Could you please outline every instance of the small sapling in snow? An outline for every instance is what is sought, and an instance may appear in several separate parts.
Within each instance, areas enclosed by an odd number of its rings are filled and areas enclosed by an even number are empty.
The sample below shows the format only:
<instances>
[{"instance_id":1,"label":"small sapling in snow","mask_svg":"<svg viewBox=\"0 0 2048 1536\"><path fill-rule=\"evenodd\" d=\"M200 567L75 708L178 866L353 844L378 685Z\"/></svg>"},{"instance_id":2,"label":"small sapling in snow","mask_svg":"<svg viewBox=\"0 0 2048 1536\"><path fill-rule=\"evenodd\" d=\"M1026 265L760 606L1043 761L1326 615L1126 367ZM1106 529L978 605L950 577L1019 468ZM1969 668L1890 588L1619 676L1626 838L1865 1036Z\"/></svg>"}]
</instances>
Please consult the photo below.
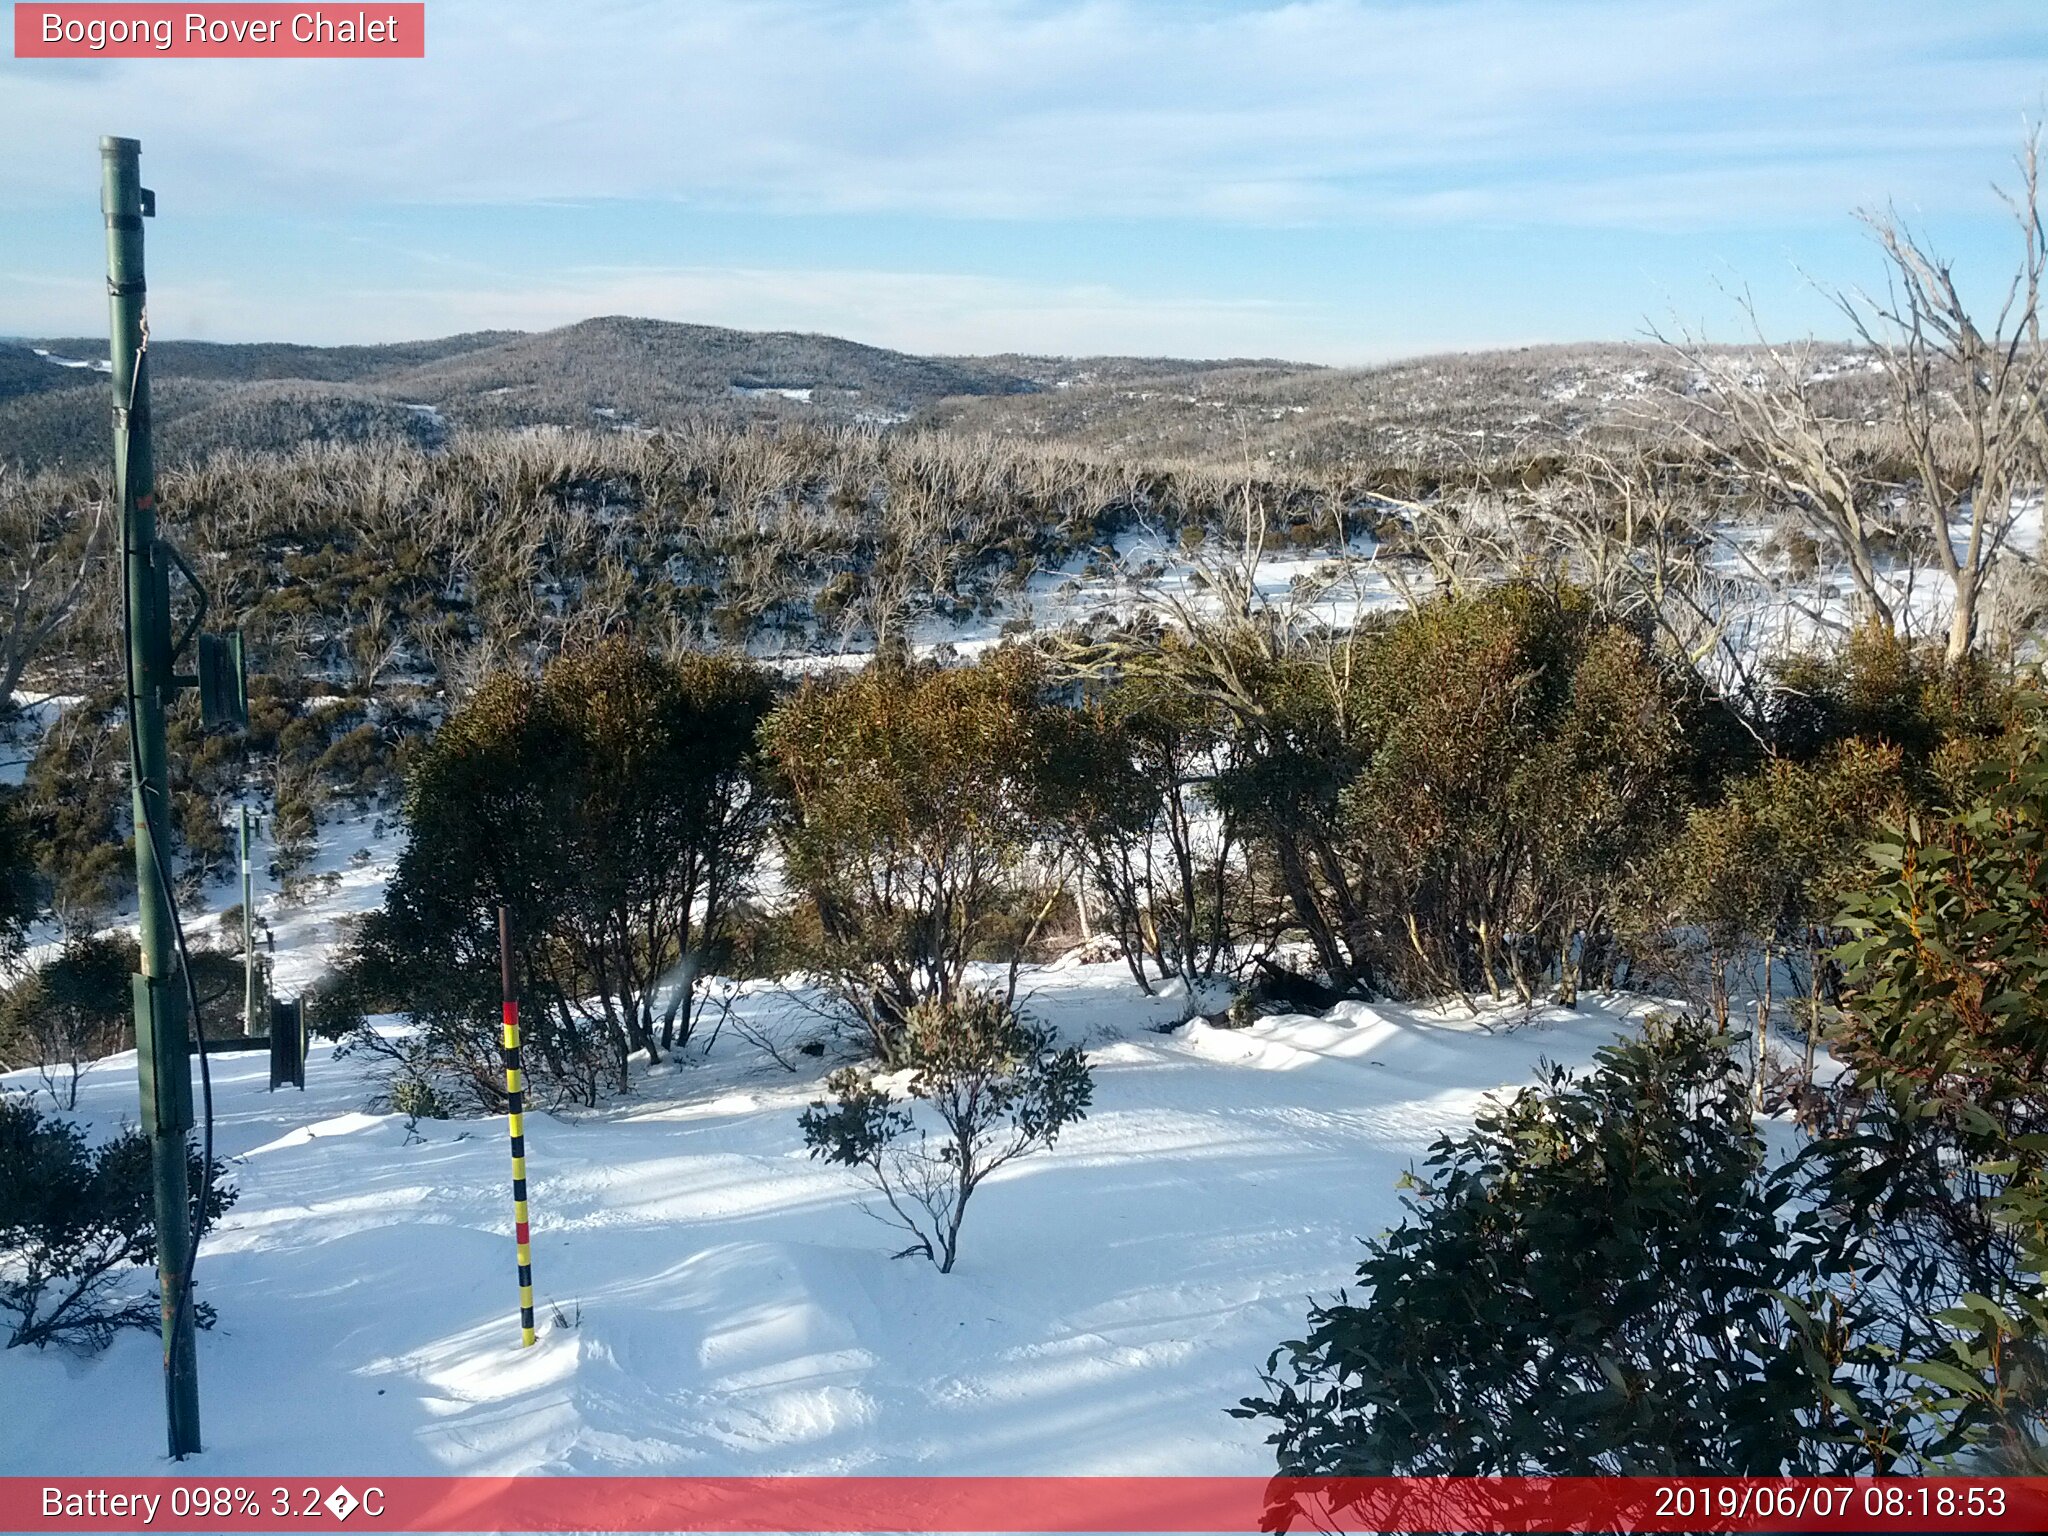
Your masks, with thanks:
<instances>
[{"instance_id":1,"label":"small sapling in snow","mask_svg":"<svg viewBox=\"0 0 2048 1536\"><path fill-rule=\"evenodd\" d=\"M1083 1118L1092 1096L1092 1076L1079 1048L1056 1049L1050 1028L1025 1021L996 993L972 992L951 1003L930 999L909 1010L898 1053L908 1102L899 1102L870 1069L845 1068L827 1079L833 1100L813 1102L800 1121L811 1156L861 1169L887 1207L873 1213L913 1239L896 1257L922 1254L946 1274L954 1267L965 1208L976 1189L994 1170L1031 1151L1052 1145L1064 1127ZM919 1103L938 1119L938 1128L929 1131L919 1124Z\"/></svg>"}]
</instances>

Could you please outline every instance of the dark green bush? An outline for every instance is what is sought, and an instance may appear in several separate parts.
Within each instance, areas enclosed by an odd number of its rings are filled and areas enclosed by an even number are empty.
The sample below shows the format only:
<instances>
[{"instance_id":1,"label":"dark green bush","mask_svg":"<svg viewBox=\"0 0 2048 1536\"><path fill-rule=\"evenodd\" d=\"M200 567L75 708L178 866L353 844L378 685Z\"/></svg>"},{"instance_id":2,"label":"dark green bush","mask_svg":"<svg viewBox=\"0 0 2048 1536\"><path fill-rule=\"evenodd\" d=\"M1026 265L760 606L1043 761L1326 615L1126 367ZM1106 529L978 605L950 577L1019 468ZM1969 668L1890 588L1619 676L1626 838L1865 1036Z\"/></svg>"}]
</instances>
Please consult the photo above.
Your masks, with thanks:
<instances>
[{"instance_id":1,"label":"dark green bush","mask_svg":"<svg viewBox=\"0 0 2048 1536\"><path fill-rule=\"evenodd\" d=\"M758 785L754 741L773 692L766 674L744 663L695 655L664 659L618 639L556 659L537 680L505 672L494 678L418 752L406 803L408 842L382 908L364 920L350 966L353 998L407 1012L426 1028L437 1070L463 1082L482 1109L496 1107L503 1089L497 1059L498 907L508 907L525 1003L528 1071L539 1092L592 1103L605 1086L623 1091L633 1051L652 1060L690 1039L706 957L725 943L765 832L767 805ZM380 1037L359 1032L362 1049L389 1053Z\"/></svg>"},{"instance_id":2,"label":"dark green bush","mask_svg":"<svg viewBox=\"0 0 2048 1536\"><path fill-rule=\"evenodd\" d=\"M1788 1188L1767 1175L1743 1085L1723 1039L1695 1021L1652 1021L1644 1037L1609 1046L1584 1078L1552 1068L1547 1085L1480 1114L1471 1133L1440 1139L1413 1185L1405 1224L1373 1242L1358 1274L1362 1293L1313 1308L1309 1331L1268 1361L1269 1397L1246 1400L1238 1415L1271 1420L1282 1475L1478 1475L1838 1472L1869 1465L1863 1442L1829 1394L1848 1395L1836 1363L1814 1368L1799 1346L1799 1301L1833 1256L1787 1213Z\"/></svg>"},{"instance_id":3,"label":"dark green bush","mask_svg":"<svg viewBox=\"0 0 2048 1536\"><path fill-rule=\"evenodd\" d=\"M1970 791L1951 811L1913 816L1870 850L1870 871L1843 911L1846 996L1834 1043L1867 1101L1842 1135L1816 1149L1815 1200L1840 1220L1870 1226L1876 1266L1869 1283L1894 1321L1897 1345L1925 1385L1922 1405L1940 1428L1926 1455L1988 1447L2009 1465L2041 1467L2048 1440L2048 878L2048 722L2038 715L1975 772Z\"/></svg>"},{"instance_id":4,"label":"dark green bush","mask_svg":"<svg viewBox=\"0 0 2048 1536\"><path fill-rule=\"evenodd\" d=\"M97 1146L89 1146L76 1125L42 1115L25 1096L0 1095L0 1316L8 1320L8 1346L62 1344L85 1350L101 1349L120 1329L158 1327L158 1300L126 1295L119 1284L127 1269L153 1264L156 1258L149 1142L133 1129ZM236 1192L221 1183L218 1163L210 1180L196 1150L188 1148L190 1188L204 1191L205 1219L215 1219L232 1205ZM195 1312L201 1326L210 1325L213 1311L202 1303Z\"/></svg>"}]
</instances>

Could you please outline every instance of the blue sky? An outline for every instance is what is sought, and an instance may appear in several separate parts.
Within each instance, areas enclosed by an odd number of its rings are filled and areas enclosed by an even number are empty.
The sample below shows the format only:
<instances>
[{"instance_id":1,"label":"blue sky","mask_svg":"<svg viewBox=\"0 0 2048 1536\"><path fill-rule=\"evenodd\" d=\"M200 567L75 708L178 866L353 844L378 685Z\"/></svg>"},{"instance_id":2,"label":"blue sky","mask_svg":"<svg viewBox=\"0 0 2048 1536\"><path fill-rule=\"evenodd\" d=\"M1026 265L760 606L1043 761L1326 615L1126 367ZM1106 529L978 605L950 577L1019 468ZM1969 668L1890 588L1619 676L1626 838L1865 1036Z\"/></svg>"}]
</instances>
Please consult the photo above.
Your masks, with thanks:
<instances>
[{"instance_id":1,"label":"blue sky","mask_svg":"<svg viewBox=\"0 0 2048 1536\"><path fill-rule=\"evenodd\" d=\"M1882 277L1854 211L1893 202L1984 292L2009 265L2015 237L1993 190L2048 96L2048 5L2038 0L1792 0L1316 0L1284 5L1192 0L429 0L426 61L0 61L0 335L104 331L96 141L107 131L140 137L161 213L148 232L155 333L220 340L379 341L491 327L536 329L606 312L841 335L921 351L1270 355L1344 364L1437 350L1639 335L1648 323L1740 336L1728 293L1747 288L1774 336L1844 329L1818 289Z\"/></svg>"}]
</instances>

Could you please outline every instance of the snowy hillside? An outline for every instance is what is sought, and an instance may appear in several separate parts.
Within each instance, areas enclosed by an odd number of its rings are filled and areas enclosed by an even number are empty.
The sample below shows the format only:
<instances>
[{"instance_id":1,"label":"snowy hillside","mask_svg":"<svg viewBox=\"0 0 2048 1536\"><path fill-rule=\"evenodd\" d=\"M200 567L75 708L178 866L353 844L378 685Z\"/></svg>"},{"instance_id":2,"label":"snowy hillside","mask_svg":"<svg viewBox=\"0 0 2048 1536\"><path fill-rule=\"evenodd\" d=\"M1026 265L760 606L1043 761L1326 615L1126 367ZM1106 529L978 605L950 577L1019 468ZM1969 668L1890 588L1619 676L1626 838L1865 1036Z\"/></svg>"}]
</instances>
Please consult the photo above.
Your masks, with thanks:
<instances>
[{"instance_id":1,"label":"snowy hillside","mask_svg":"<svg viewBox=\"0 0 2048 1536\"><path fill-rule=\"evenodd\" d=\"M222 1319L200 1342L208 1473L696 1473L1266 1473L1262 1428L1226 1417L1275 1343L1297 1331L1309 1297L1348 1280L1360 1238L1400 1219L1396 1179L1440 1132L1467 1120L1481 1093L1526 1082L1541 1057L1581 1062L1624 1022L1601 1008L1473 1021L1460 1014L1348 1004L1328 1019L1273 1017L1238 1033L1195 1023L1167 1034L1177 1003L1140 997L1115 964L1027 972L1028 1009L1089 1046L1097 1080L1093 1112L1052 1151L1009 1168L976 1197L955 1274L891 1257L894 1234L860 1211L861 1188L847 1172L805 1159L795 1119L842 1046L788 1074L730 1027L603 1111L528 1118L541 1343L519 1351L503 1122L420 1122L366 1112L373 1088L356 1063L315 1050L305 1091L266 1092L262 1057L214 1058L218 1142L241 1198L203 1248L198 1288ZM0 1398L11 1405L0 1473L145 1473L163 1470L157 1342L133 1332L95 1359L24 1349L0 1352ZM135 1116L133 1054L102 1061L85 1078L78 1114L100 1132ZM828 1034L805 1000L757 987L738 1013L787 1044Z\"/></svg>"}]
</instances>

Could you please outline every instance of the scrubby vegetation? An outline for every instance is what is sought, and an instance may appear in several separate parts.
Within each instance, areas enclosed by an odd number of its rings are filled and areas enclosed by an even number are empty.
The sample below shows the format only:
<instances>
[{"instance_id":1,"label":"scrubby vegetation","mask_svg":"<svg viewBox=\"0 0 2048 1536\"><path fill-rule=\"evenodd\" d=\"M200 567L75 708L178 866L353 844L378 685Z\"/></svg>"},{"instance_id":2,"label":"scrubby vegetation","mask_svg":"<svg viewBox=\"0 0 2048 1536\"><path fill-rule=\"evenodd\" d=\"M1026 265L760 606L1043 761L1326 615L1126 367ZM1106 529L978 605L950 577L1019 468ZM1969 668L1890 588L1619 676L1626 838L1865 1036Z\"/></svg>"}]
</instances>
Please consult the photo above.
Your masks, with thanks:
<instances>
[{"instance_id":1,"label":"scrubby vegetation","mask_svg":"<svg viewBox=\"0 0 2048 1536\"><path fill-rule=\"evenodd\" d=\"M1873 844L1845 896L1844 995L1830 1037L1850 1072L1829 1095L1818 1135L1791 1159L1769 1165L1725 1034L1685 1018L1610 1050L1586 1080L1563 1075L1482 1115L1472 1133L1439 1142L1401 1228L1376 1242L1357 1274L1363 1293L1316 1307L1308 1334L1268 1362L1270 1397L1246 1401L1242 1413L1275 1421L1281 1471L1289 1474L1767 1472L1885 1473L1928 1469L1973 1452L2008 1470L2039 1470L2048 1436L2043 1169L2048 1057L2038 977L2048 936L2038 878L2048 773L2048 734L2034 725L1991 754L1954 808L1910 817L1903 835Z\"/></svg>"},{"instance_id":2,"label":"scrubby vegetation","mask_svg":"<svg viewBox=\"0 0 2048 1536\"><path fill-rule=\"evenodd\" d=\"M156 1328L160 1319L158 1299L124 1295L120 1283L127 1270L155 1263L149 1142L134 1129L93 1147L71 1122L46 1116L23 1095L0 1094L0 1316L6 1319L8 1347L59 1344L87 1351L102 1347L124 1328ZM233 1205L234 1190L221 1182L222 1168L206 1169L195 1150L190 1152L190 1182L209 1222ZM211 1326L212 1309L201 1302L195 1316L201 1326Z\"/></svg>"}]
</instances>

